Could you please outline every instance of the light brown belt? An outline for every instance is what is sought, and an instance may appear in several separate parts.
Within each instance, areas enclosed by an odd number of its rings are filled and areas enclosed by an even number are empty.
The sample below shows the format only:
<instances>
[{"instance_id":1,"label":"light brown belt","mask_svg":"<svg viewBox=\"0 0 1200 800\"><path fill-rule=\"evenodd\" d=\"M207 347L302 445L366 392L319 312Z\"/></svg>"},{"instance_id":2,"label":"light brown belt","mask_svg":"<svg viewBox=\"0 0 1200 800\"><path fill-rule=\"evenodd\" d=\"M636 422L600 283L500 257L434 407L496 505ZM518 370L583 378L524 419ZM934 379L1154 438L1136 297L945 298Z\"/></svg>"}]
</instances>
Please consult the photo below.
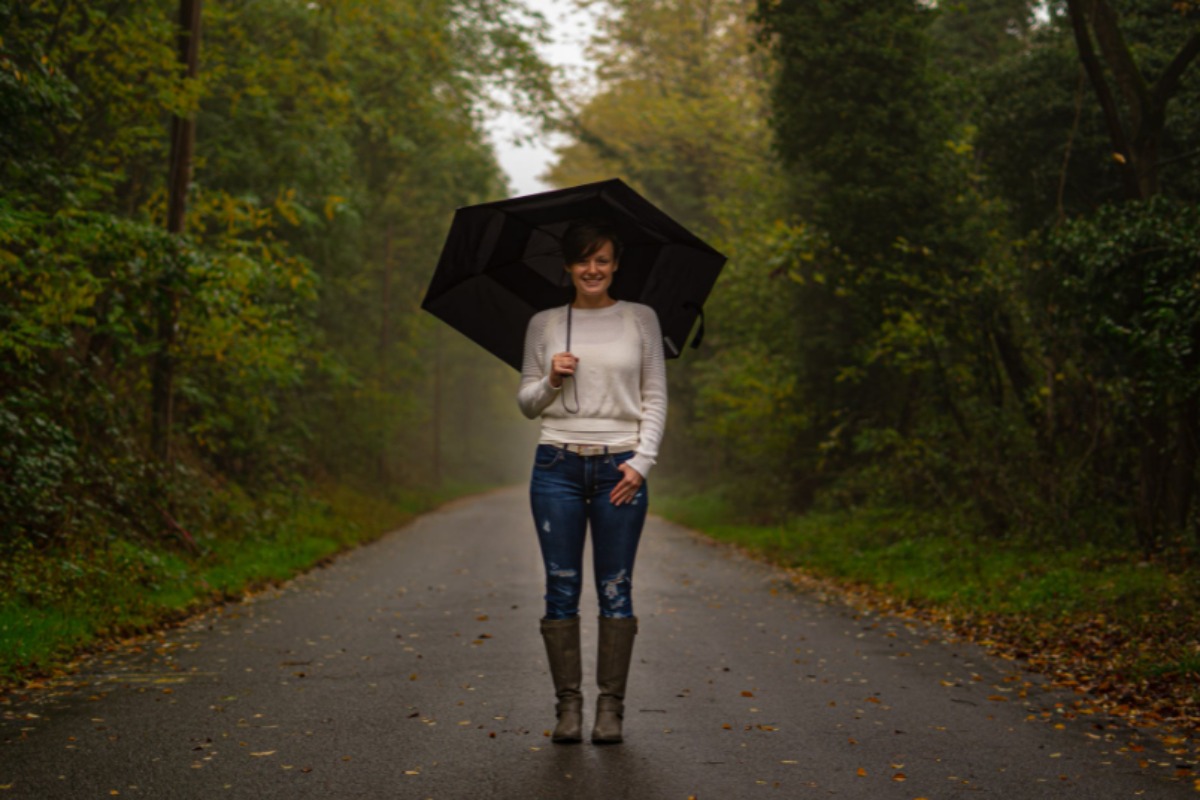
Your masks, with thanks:
<instances>
[{"instance_id":1,"label":"light brown belt","mask_svg":"<svg viewBox=\"0 0 1200 800\"><path fill-rule=\"evenodd\" d=\"M624 445L616 446L573 444L561 445L561 448L569 452L575 453L581 456L594 456L625 453L636 450L636 445Z\"/></svg>"}]
</instances>

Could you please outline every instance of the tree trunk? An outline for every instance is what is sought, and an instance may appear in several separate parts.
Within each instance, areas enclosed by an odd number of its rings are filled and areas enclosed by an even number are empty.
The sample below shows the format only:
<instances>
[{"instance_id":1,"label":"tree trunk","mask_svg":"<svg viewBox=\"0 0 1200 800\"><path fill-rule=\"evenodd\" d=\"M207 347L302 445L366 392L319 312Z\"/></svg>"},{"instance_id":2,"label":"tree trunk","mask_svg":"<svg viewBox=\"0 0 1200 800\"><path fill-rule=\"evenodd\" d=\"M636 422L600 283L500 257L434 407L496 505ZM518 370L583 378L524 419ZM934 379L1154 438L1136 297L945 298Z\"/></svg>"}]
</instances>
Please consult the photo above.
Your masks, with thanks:
<instances>
[{"instance_id":1,"label":"tree trunk","mask_svg":"<svg viewBox=\"0 0 1200 800\"><path fill-rule=\"evenodd\" d=\"M1173 460L1170 486L1169 523L1174 533L1180 533L1186 530L1194 495L1196 478L1195 474L1198 457L1197 424L1200 419L1200 396L1194 395L1182 404L1178 415L1176 437L1176 454Z\"/></svg>"},{"instance_id":2,"label":"tree trunk","mask_svg":"<svg viewBox=\"0 0 1200 800\"><path fill-rule=\"evenodd\" d=\"M156 331L158 347L152 366L151 385L152 418L151 433L151 448L155 455L164 462L169 460L173 409L173 390L175 367L173 350L178 314L178 300L175 279L178 267L171 265L164 272L159 288ZM195 117L174 116L171 125L171 149L168 188L167 231L173 234L181 234L185 227L187 194L191 176L195 134ZM193 79L197 75L201 21L201 0L180 0L180 28L178 42L178 56L186 79Z\"/></svg>"},{"instance_id":3,"label":"tree trunk","mask_svg":"<svg viewBox=\"0 0 1200 800\"><path fill-rule=\"evenodd\" d=\"M1160 414L1143 419L1140 427L1144 438L1139 449L1138 489L1136 511L1136 531L1139 544L1144 554L1150 555L1159 549L1162 536L1162 502L1166 493L1166 478L1170 473L1171 452L1166 445L1168 433L1168 422Z\"/></svg>"},{"instance_id":4,"label":"tree trunk","mask_svg":"<svg viewBox=\"0 0 1200 800\"><path fill-rule=\"evenodd\" d=\"M434 486L440 487L442 482L442 435L443 373L442 340L440 325L434 332L434 345L435 361L433 394L432 425L432 469Z\"/></svg>"}]
</instances>

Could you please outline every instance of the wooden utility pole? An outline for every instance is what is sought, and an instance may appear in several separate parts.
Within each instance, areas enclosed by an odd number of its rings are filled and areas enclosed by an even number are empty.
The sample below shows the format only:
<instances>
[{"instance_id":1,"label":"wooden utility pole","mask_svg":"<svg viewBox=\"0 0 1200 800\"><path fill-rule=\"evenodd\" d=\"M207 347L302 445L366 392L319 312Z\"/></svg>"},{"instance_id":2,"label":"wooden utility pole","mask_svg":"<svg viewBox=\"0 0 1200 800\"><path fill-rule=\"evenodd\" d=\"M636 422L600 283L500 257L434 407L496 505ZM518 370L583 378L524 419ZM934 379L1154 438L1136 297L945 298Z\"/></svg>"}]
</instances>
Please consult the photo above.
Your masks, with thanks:
<instances>
[{"instance_id":1,"label":"wooden utility pole","mask_svg":"<svg viewBox=\"0 0 1200 800\"><path fill-rule=\"evenodd\" d=\"M155 455L164 462L170 459L170 434L172 426L173 384L175 365L172 353L178 316L178 296L174 285L177 268L173 265L164 270L158 293L157 324L158 350L154 359L151 378L152 408L151 446ZM195 116L175 115L171 123L171 147L168 184L167 231L172 234L181 234L185 229L187 194L191 178L195 136ZM179 13L178 58L185 79L194 79L198 71L201 23L201 0L180 0Z\"/></svg>"},{"instance_id":2,"label":"wooden utility pole","mask_svg":"<svg viewBox=\"0 0 1200 800\"><path fill-rule=\"evenodd\" d=\"M392 339L391 322L391 289L392 277L393 223L389 220L386 227L381 276L381 312L378 347L379 390L385 399L385 403L389 408L392 402L389 357ZM377 478L382 486L389 478L389 450L391 442L391 435L383 437L380 443L377 464Z\"/></svg>"}]
</instances>

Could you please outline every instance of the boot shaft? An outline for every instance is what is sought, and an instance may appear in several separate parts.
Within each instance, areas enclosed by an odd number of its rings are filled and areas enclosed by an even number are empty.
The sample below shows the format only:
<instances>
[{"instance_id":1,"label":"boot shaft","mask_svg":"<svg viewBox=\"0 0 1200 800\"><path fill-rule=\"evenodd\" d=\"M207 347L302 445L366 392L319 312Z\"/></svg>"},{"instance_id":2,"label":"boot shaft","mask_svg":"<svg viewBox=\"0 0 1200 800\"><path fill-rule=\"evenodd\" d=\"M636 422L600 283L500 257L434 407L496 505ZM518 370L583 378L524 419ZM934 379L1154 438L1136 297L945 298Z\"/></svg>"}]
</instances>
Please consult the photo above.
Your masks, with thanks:
<instances>
[{"instance_id":1,"label":"boot shaft","mask_svg":"<svg viewBox=\"0 0 1200 800\"><path fill-rule=\"evenodd\" d=\"M557 696L561 699L581 696L580 688L582 679L580 635L580 619L577 617L563 620L541 620L541 632L545 645L552 678Z\"/></svg>"},{"instance_id":2,"label":"boot shaft","mask_svg":"<svg viewBox=\"0 0 1200 800\"><path fill-rule=\"evenodd\" d=\"M634 640L638 630L638 621L636 617L622 618L608 618L600 617L599 622L599 640L596 678L601 697L612 697L620 700L624 699Z\"/></svg>"}]
</instances>

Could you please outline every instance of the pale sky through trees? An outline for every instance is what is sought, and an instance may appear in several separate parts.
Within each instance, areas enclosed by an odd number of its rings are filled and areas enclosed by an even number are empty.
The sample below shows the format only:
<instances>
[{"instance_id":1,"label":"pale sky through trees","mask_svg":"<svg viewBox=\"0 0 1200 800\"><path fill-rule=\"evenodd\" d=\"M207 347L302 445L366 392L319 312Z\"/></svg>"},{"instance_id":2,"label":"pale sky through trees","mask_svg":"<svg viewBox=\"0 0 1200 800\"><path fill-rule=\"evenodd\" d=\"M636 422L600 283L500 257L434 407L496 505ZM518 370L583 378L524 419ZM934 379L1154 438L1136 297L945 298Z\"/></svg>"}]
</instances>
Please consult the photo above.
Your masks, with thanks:
<instances>
[{"instance_id":1,"label":"pale sky through trees","mask_svg":"<svg viewBox=\"0 0 1200 800\"><path fill-rule=\"evenodd\" d=\"M539 133L531 143L516 144L514 138L535 134L534 122L513 113L503 113L489 122L489 130L501 164L515 193L523 195L552 188L539 178L554 158L553 148L557 141ZM567 77L574 83L586 82L589 78L584 48L592 29L592 13L577 9L571 0L528 0L527 5L544 16L550 27L551 44L540 48L541 55L551 64L564 69Z\"/></svg>"}]
</instances>

